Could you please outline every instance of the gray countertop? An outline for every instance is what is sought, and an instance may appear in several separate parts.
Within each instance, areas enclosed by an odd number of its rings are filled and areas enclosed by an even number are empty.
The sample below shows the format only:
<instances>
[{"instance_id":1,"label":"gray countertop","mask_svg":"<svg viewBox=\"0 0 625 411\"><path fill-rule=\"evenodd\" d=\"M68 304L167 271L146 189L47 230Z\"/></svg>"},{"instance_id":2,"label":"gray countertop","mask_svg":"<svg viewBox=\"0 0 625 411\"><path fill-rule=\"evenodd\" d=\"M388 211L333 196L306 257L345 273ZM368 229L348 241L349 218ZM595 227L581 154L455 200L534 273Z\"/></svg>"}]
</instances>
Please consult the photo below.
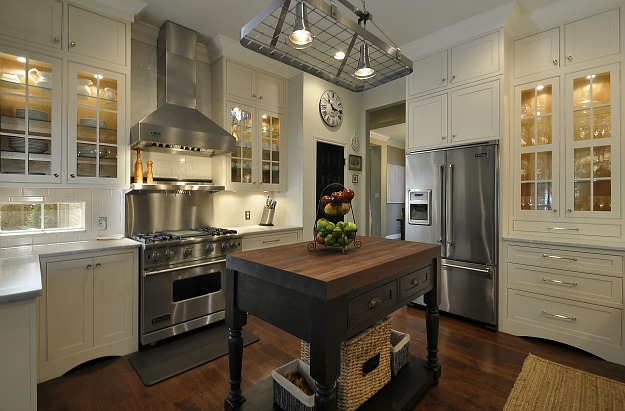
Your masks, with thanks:
<instances>
[{"instance_id":1,"label":"gray countertop","mask_svg":"<svg viewBox=\"0 0 625 411\"><path fill-rule=\"evenodd\" d=\"M42 285L40 265L40 256L51 256L61 254L65 255L86 252L140 247L140 243L126 238L108 240L95 240L53 244L19 248L22 255L12 257L0 258L0 303L15 301L34 298L42 294Z\"/></svg>"}]
</instances>

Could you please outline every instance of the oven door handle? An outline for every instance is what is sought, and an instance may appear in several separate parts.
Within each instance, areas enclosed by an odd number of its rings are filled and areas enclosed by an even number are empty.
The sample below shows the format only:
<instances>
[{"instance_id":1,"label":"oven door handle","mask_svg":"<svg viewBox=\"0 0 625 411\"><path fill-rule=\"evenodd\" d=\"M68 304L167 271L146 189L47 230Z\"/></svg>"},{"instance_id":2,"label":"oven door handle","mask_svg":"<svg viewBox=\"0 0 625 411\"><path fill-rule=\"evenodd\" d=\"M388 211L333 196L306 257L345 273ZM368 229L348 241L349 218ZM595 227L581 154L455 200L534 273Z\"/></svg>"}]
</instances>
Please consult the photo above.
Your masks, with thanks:
<instances>
[{"instance_id":1,"label":"oven door handle","mask_svg":"<svg viewBox=\"0 0 625 411\"><path fill-rule=\"evenodd\" d=\"M150 275L154 275L164 273L169 273L174 271L178 271L193 268L200 267L209 265L222 263L226 262L226 259L221 259L217 260L191 265L160 270L147 272L145 270L143 273L143 277L146 277Z\"/></svg>"}]
</instances>

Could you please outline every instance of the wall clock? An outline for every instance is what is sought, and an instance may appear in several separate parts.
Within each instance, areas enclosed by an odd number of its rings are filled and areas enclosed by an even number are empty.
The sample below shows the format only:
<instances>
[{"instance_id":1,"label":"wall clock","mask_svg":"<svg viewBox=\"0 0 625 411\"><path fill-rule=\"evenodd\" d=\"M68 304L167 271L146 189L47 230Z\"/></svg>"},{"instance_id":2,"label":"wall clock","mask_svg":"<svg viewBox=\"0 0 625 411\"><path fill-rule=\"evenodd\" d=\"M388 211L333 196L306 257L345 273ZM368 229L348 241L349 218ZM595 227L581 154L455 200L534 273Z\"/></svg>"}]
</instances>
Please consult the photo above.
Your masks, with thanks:
<instances>
[{"instance_id":1,"label":"wall clock","mask_svg":"<svg viewBox=\"0 0 625 411\"><path fill-rule=\"evenodd\" d=\"M342 123L343 117L343 109L341 101L338 95L333 90L328 90L322 93L319 103L319 109L321 117L326 124L331 127L337 127Z\"/></svg>"}]
</instances>

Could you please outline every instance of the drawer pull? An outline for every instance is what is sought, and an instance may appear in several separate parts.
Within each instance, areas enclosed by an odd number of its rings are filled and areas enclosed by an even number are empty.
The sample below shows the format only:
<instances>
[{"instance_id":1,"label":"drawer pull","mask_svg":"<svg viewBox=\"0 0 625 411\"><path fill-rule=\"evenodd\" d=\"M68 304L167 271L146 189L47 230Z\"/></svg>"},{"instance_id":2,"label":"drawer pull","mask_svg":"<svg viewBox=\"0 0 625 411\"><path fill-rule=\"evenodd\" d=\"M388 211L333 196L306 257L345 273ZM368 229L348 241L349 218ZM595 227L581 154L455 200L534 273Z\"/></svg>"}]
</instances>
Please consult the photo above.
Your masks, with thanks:
<instances>
[{"instance_id":1,"label":"drawer pull","mask_svg":"<svg viewBox=\"0 0 625 411\"><path fill-rule=\"evenodd\" d=\"M573 287L578 285L578 283L576 282L566 282L558 280L550 279L543 278L542 281L544 282L555 283L555 284L571 286Z\"/></svg>"},{"instance_id":2,"label":"drawer pull","mask_svg":"<svg viewBox=\"0 0 625 411\"><path fill-rule=\"evenodd\" d=\"M558 314L556 314L550 313L544 310L542 310L542 314L546 316L552 317L565 320L576 321L576 317L570 317Z\"/></svg>"},{"instance_id":3,"label":"drawer pull","mask_svg":"<svg viewBox=\"0 0 625 411\"><path fill-rule=\"evenodd\" d=\"M368 306L369 309L372 309L376 307L381 304L382 304L382 302L381 298L377 297L376 297L369 301Z\"/></svg>"},{"instance_id":4,"label":"drawer pull","mask_svg":"<svg viewBox=\"0 0 625 411\"><path fill-rule=\"evenodd\" d=\"M577 258L573 257L569 257L559 256L555 255L543 254L543 257L547 258L556 259L561 259L573 261L577 261Z\"/></svg>"},{"instance_id":5,"label":"drawer pull","mask_svg":"<svg viewBox=\"0 0 625 411\"><path fill-rule=\"evenodd\" d=\"M548 230L561 231L579 231L579 228L575 228L557 227L548 227ZM570 210L569 211L570 213Z\"/></svg>"},{"instance_id":6,"label":"drawer pull","mask_svg":"<svg viewBox=\"0 0 625 411\"><path fill-rule=\"evenodd\" d=\"M421 280L417 278L416 278L412 280L410 284L413 286L418 286L421 282Z\"/></svg>"},{"instance_id":7,"label":"drawer pull","mask_svg":"<svg viewBox=\"0 0 625 411\"><path fill-rule=\"evenodd\" d=\"M280 239L276 239L272 240L263 240L263 244L272 243L280 242Z\"/></svg>"}]
</instances>

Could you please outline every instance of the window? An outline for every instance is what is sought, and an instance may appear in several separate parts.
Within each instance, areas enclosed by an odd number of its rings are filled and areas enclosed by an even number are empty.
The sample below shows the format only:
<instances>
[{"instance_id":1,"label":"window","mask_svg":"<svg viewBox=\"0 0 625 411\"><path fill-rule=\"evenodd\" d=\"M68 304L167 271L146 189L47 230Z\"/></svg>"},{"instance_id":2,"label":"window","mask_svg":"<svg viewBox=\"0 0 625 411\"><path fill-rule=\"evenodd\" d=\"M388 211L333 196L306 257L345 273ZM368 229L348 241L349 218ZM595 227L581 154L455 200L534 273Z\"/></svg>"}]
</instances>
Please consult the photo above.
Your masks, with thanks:
<instances>
[{"instance_id":1,"label":"window","mask_svg":"<svg viewBox=\"0 0 625 411\"><path fill-rule=\"evenodd\" d=\"M0 204L0 234L40 233L66 231L80 231L85 229L85 202L54 203L40 202L5 202Z\"/></svg>"}]
</instances>

